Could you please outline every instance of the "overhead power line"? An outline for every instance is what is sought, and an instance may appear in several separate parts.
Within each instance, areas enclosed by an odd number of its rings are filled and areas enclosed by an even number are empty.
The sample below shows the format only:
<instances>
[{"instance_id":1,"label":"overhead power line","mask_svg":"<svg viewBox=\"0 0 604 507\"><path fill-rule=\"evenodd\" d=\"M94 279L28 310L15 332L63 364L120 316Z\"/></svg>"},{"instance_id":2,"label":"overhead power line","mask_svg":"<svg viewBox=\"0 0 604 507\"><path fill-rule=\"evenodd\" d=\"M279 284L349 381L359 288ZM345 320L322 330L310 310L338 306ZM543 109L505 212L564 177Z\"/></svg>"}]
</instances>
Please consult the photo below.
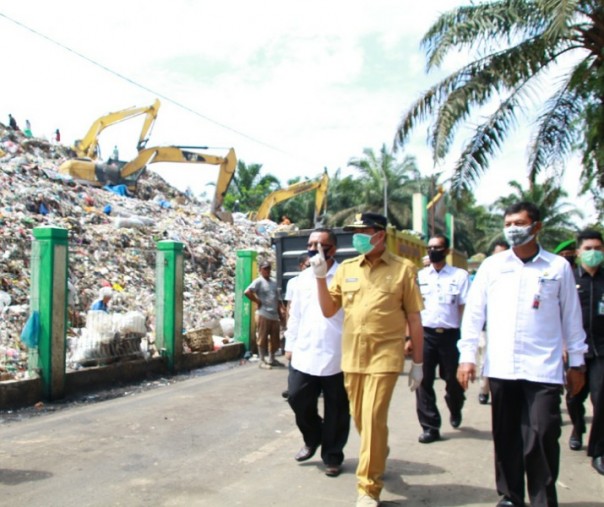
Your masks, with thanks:
<instances>
[{"instance_id":1,"label":"overhead power line","mask_svg":"<svg viewBox=\"0 0 604 507\"><path fill-rule=\"evenodd\" d=\"M220 127L230 131L253 142L275 151L294 158L300 158L279 148L245 133L199 112L178 101L171 98L136 81L121 73L116 71L97 61L58 41L1 12L0 16L26 30L69 52L86 61L121 79L166 101L188 112Z\"/></svg>"}]
</instances>

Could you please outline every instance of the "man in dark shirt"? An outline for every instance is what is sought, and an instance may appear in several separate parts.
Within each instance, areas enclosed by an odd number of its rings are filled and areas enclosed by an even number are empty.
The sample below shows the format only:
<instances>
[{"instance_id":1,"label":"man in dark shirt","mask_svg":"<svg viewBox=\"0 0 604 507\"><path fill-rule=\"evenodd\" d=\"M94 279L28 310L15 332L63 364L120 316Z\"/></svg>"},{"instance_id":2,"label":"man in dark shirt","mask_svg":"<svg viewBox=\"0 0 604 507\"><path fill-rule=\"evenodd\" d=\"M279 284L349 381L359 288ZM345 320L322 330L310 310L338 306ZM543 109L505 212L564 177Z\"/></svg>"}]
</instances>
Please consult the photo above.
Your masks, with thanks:
<instances>
[{"instance_id":1,"label":"man in dark shirt","mask_svg":"<svg viewBox=\"0 0 604 507\"><path fill-rule=\"evenodd\" d=\"M586 430L584 401L590 395L594 410L588 455L593 458L593 466L600 474L604 474L604 430L602 423L596 424L596 413L600 413L599 418L604 417L604 351L604 273L601 267L604 257L604 242L600 232L593 230L584 230L577 237L577 252L579 264L574 271L582 310L583 322L588 350L586 357L586 382L584 388L574 397L567 395L567 408L573 424L573 430L568 444L572 450L580 450L582 446L582 436Z\"/></svg>"}]
</instances>

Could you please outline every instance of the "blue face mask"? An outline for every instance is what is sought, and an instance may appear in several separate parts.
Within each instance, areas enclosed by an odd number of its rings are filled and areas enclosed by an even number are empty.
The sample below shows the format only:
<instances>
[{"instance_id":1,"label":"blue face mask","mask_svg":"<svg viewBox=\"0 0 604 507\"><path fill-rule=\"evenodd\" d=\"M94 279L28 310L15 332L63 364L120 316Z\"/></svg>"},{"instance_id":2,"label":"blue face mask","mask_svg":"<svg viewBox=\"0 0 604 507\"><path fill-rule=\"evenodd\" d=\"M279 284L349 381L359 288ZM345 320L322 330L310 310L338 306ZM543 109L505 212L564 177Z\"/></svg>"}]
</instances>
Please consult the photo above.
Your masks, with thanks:
<instances>
[{"instance_id":1,"label":"blue face mask","mask_svg":"<svg viewBox=\"0 0 604 507\"><path fill-rule=\"evenodd\" d=\"M368 254L376 247L371 243L372 235L358 233L354 234L352 239L353 247L361 254Z\"/></svg>"}]
</instances>

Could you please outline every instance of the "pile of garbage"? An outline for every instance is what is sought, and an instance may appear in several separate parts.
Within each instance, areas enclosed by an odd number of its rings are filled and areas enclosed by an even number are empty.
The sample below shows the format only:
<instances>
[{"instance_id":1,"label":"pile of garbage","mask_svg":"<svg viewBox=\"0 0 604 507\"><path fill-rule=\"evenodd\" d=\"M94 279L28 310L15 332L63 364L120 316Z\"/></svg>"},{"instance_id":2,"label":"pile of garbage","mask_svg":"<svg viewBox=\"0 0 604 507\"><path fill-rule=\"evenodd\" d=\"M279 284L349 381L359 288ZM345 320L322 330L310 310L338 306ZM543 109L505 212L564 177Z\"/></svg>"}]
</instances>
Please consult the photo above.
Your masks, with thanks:
<instances>
[{"instance_id":1,"label":"pile of garbage","mask_svg":"<svg viewBox=\"0 0 604 507\"><path fill-rule=\"evenodd\" d=\"M39 226L61 227L69 230L69 296L68 341L75 343L85 327L88 310L103 286L112 286L111 312L122 314L137 312L146 319L149 342L153 342L153 324L155 320L156 242L165 239L180 241L184 243L184 329L188 330L215 326L216 322L233 317L236 253L240 249L257 250L259 258L271 259L273 255L266 227L261 231L239 214L233 224L220 221L209 214L209 204L179 191L153 172L147 170L137 183L136 197L129 197L79 182L57 172L59 165L71 156L68 147L41 139L25 137L21 132L8 129L0 124L0 381L28 377L27 349L19 338L29 314L31 245L33 238L32 229Z\"/></svg>"}]
</instances>

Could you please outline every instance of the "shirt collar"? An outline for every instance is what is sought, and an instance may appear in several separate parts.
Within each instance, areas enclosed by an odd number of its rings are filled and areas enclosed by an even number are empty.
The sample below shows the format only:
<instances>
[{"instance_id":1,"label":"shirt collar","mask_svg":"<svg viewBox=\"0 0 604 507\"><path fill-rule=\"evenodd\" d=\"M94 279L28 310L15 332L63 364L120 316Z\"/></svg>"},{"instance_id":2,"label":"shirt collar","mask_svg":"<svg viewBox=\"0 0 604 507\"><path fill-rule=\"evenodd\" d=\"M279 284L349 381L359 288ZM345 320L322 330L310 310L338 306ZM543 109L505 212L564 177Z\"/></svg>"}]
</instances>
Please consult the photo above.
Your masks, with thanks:
<instances>
[{"instance_id":1,"label":"shirt collar","mask_svg":"<svg viewBox=\"0 0 604 507\"><path fill-rule=\"evenodd\" d=\"M370 264L365 255L363 255L359 256L359 258L358 262L361 266L365 264L375 265L379 264L379 262L383 262L388 265L391 264L392 260L392 255L388 250L384 250L384 251L381 256L377 259L378 262L373 262L375 263Z\"/></svg>"}]
</instances>

